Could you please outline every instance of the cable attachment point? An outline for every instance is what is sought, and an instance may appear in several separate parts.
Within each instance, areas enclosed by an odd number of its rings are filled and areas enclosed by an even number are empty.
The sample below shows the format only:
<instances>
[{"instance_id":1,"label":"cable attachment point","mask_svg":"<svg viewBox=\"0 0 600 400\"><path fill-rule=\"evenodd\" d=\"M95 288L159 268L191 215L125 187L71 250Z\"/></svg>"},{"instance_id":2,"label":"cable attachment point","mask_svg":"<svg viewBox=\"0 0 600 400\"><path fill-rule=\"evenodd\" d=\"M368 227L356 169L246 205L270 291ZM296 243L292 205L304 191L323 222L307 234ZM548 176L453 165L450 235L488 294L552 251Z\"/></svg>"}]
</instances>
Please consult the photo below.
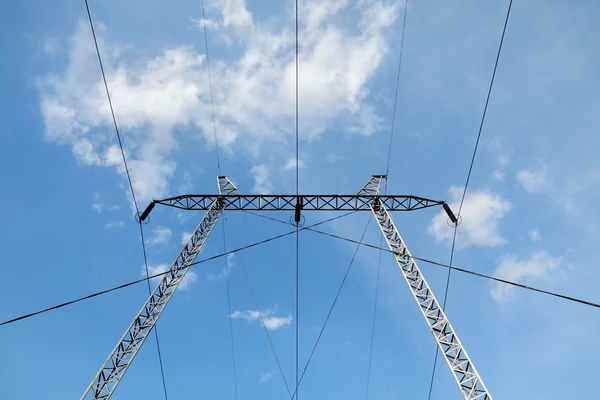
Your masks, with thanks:
<instances>
[{"instance_id":1,"label":"cable attachment point","mask_svg":"<svg viewBox=\"0 0 600 400\"><path fill-rule=\"evenodd\" d=\"M456 216L450 208L447 203L444 202L442 205L444 210L448 216L452 224L457 224L458 220Z\"/></svg>"},{"instance_id":2,"label":"cable attachment point","mask_svg":"<svg viewBox=\"0 0 600 400\"><path fill-rule=\"evenodd\" d=\"M298 195L296 206L295 204L295 209L294 220L296 225L299 226L299 225L301 221L301 211L303 208L303 198L299 196Z\"/></svg>"},{"instance_id":3,"label":"cable attachment point","mask_svg":"<svg viewBox=\"0 0 600 400\"><path fill-rule=\"evenodd\" d=\"M150 213L153 209L154 208L156 203L154 201L149 204L145 210L141 213L138 212L135 217L136 221L137 222L141 224L148 224L150 220L148 218Z\"/></svg>"}]
</instances>

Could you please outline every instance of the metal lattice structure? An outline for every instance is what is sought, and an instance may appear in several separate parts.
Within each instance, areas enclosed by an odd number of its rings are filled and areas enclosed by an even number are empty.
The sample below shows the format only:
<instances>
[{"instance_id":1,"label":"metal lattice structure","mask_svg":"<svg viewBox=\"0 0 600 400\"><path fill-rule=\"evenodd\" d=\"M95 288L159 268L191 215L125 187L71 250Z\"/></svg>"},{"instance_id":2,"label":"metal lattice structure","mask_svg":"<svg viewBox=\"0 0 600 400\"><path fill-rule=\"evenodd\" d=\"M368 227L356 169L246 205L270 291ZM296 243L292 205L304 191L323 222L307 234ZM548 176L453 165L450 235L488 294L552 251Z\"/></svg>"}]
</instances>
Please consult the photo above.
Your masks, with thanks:
<instances>
[{"instance_id":1,"label":"metal lattice structure","mask_svg":"<svg viewBox=\"0 0 600 400\"><path fill-rule=\"evenodd\" d=\"M213 203L185 246L161 280L97 374L81 398L81 400L102 399L109 399L147 337L158 320L164 309L197 256L201 251L210 233L216 224L224 209L223 201L216 199ZM231 192L237 189L227 178L218 178L220 192Z\"/></svg>"},{"instance_id":2,"label":"metal lattice structure","mask_svg":"<svg viewBox=\"0 0 600 400\"><path fill-rule=\"evenodd\" d=\"M139 217L140 221L144 221L156 204L189 210L207 210L206 214L185 246L155 289L82 396L81 400L101 399L108 400L111 396L193 262L202 249L210 233L225 210L295 210L297 222L301 211L312 210L340 210L369 211L373 213L415 299L466 400L493 400L418 267L414 261L394 224L388 211L408 211L442 205L451 221L457 223L456 217L445 202L413 196L379 195L382 180L386 179L386 175L373 175L357 195L240 195L232 182L225 176L218 176L219 195L186 195L153 201Z\"/></svg>"},{"instance_id":3,"label":"metal lattice structure","mask_svg":"<svg viewBox=\"0 0 600 400\"><path fill-rule=\"evenodd\" d=\"M493 400L463 346L409 251L392 220L383 202L377 196L371 204L372 212L376 218L384 236L420 309L464 397L468 400ZM371 183L371 186L378 188L381 184Z\"/></svg>"},{"instance_id":4,"label":"metal lattice structure","mask_svg":"<svg viewBox=\"0 0 600 400\"><path fill-rule=\"evenodd\" d=\"M302 209L308 211L369 211L374 196L366 194L361 190L361 194L351 195L343 195L339 194L329 195L252 195L230 194L184 195L166 199L156 200L151 205L158 204L185 210L208 210L217 198L222 198L226 209L231 210L266 211L279 211L294 210L298 200L302 205ZM444 202L415 196L401 195L381 195L380 199L390 211L410 211L443 205Z\"/></svg>"}]
</instances>

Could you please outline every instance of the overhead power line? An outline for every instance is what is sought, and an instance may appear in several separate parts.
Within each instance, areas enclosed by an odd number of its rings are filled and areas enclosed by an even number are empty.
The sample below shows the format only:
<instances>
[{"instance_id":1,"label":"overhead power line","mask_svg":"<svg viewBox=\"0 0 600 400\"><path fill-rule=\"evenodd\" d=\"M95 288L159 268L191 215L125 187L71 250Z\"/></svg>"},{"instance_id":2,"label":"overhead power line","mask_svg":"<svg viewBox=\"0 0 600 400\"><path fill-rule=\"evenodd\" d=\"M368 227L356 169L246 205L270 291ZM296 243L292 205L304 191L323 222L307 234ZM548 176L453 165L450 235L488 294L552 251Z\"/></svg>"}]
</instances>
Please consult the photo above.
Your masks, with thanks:
<instances>
[{"instance_id":1,"label":"overhead power line","mask_svg":"<svg viewBox=\"0 0 600 400\"><path fill-rule=\"evenodd\" d=\"M450 269L505 284L548 295L591 307L600 309L600 303L590 301L546 290L491 276L466 269L457 267L420 257L411 255L412 259L433 265ZM7 325L74 304L147 281L170 273L170 271L165 271L101 291L30 313L1 322L0 326ZM308 230L326 236L368 247L385 252L395 254L394 252L388 249L337 235L313 229L316 226L353 214L355 212L351 212L305 227L300 228L300 230ZM191 267L251 248L295 234L295 230L231 250L190 264ZM256 215L289 225L287 222L256 214Z\"/></svg>"},{"instance_id":2,"label":"overhead power line","mask_svg":"<svg viewBox=\"0 0 600 400\"><path fill-rule=\"evenodd\" d=\"M600 308L600 303L597 303L541 289L488 275L480 273L467 269L456 267L429 259L411 255L409 257L415 260L441 267L472 275L513 286L560 298L581 304L597 308ZM314 229L314 225L302 228L303 229L312 232L351 243L357 244L392 254L396 254L396 252L384 247L366 243L334 234ZM291 225L288 222L249 211L245 212L258 217L287 225Z\"/></svg>"},{"instance_id":3,"label":"overhead power line","mask_svg":"<svg viewBox=\"0 0 600 400\"><path fill-rule=\"evenodd\" d=\"M61 308L87 300L105 294L156 278L170 273L172 271L165 271L121 285L72 300L56 305L34 312L10 319L0 323L0 326L7 325ZM256 242L250 244L239 248L224 252L190 264L190 266L194 266L226 256L244 250L251 248L289 236L295 234L295 230L282 234ZM301 231L330 222L340 219L355 213L355 211L351 211L316 223L309 226L300 228Z\"/></svg>"},{"instance_id":4,"label":"overhead power line","mask_svg":"<svg viewBox=\"0 0 600 400\"><path fill-rule=\"evenodd\" d=\"M92 18L89 5L87 0L85 0L86 9L98 59L100 68L112 118L126 174L130 189L138 220L142 245L144 263L146 278L149 274L142 220L140 218L140 212L135 194L135 192L127 162L120 134L118 127L104 69ZM168 396L160 346L158 327L154 326L154 331L161 376L165 400L168 400ZM147 280L148 293L151 294L150 280Z\"/></svg>"},{"instance_id":5,"label":"overhead power line","mask_svg":"<svg viewBox=\"0 0 600 400\"><path fill-rule=\"evenodd\" d=\"M497 53L492 75L487 93L486 100L472 156L467 176L458 211L458 216L460 217L474 164L481 135L493 86L504 40L506 30L509 19L512 6L512 0L510 0ZM428 396L428 400L430 400L432 393L435 376L439 347L436 346L435 354L432 371ZM458 226L458 222L454 224L454 228L449 265L452 266L454 256ZM447 276L442 307L445 311L447 299L451 275L452 269L449 267Z\"/></svg>"},{"instance_id":6,"label":"overhead power line","mask_svg":"<svg viewBox=\"0 0 600 400\"><path fill-rule=\"evenodd\" d=\"M297 384L294 394L297 394L300 385L303 379L308 368L325 329L334 309L351 269L354 263L358 251L361 246L357 245L350 262L347 268L330 308L313 347ZM372 219L372 216L370 216L366 224L360 239L361 243L363 240L369 225Z\"/></svg>"},{"instance_id":7,"label":"overhead power line","mask_svg":"<svg viewBox=\"0 0 600 400\"><path fill-rule=\"evenodd\" d=\"M272 352L276 361L277 366L287 391L288 396L292 397L289 386L284 373L281 365L280 360L275 349L274 344L269 333L266 325L264 321L263 313L258 303L258 301L254 291L241 254L240 253L239 257L241 268L248 286L249 290L260 319L261 324L265 333ZM231 311L230 314L230 322L231 320ZM233 235L232 231L230 234Z\"/></svg>"},{"instance_id":8,"label":"overhead power line","mask_svg":"<svg viewBox=\"0 0 600 400\"><path fill-rule=\"evenodd\" d=\"M296 195L298 198L299 192L299 9L298 0L296 0L295 5L295 94L295 142L296 146L295 150L296 168ZM298 400L299 368L299 279L299 231L298 231L300 215L299 216L300 208L299 201L297 199L296 232L295 279L295 357L295 383L296 387L295 394L296 400Z\"/></svg>"},{"instance_id":9,"label":"overhead power line","mask_svg":"<svg viewBox=\"0 0 600 400\"><path fill-rule=\"evenodd\" d=\"M212 85L212 81L210 67L210 62L208 42L207 35L206 18L205 13L204 0L202 0L201 4L203 19L202 23L203 25L205 44L206 55L208 76L209 82L209 92L211 103L214 134L216 153L218 173L221 175L220 159L217 133L216 122L215 110L214 105Z\"/></svg>"},{"instance_id":10,"label":"overhead power line","mask_svg":"<svg viewBox=\"0 0 600 400\"><path fill-rule=\"evenodd\" d=\"M210 62L208 40L204 2L204 0L202 0L201 4L203 20L202 22L203 26L207 65L208 78L209 82L209 92L211 104L216 156L218 175L221 176L221 170L218 139L216 123L216 117L214 103ZM236 400L239 398L235 348L234 341L233 325L230 317L229 319L230 349L231 347L234 384L234 392ZM228 315L231 315L231 296L229 276L229 272L227 263L227 259L224 259L227 297ZM223 250L227 253L227 247L225 233L225 224L226 218L224 217L221 222L222 224Z\"/></svg>"},{"instance_id":11,"label":"overhead power line","mask_svg":"<svg viewBox=\"0 0 600 400\"><path fill-rule=\"evenodd\" d=\"M392 116L392 120L389 139L387 160L386 167L386 176L388 177L385 181L384 194L387 194L392 148L393 140L395 129L396 115L398 99L403 53L408 4L408 0L406 0L404 7L404 11L398 65L396 79L396 84ZM367 362L367 375L365 393L365 399L368 400L372 362L377 311L379 292L379 286L381 266L381 250L378 255L376 283L375 290L375 298L373 306L373 312L370 338L368 364ZM383 235L380 239L380 247L382 247L383 241Z\"/></svg>"}]
</instances>

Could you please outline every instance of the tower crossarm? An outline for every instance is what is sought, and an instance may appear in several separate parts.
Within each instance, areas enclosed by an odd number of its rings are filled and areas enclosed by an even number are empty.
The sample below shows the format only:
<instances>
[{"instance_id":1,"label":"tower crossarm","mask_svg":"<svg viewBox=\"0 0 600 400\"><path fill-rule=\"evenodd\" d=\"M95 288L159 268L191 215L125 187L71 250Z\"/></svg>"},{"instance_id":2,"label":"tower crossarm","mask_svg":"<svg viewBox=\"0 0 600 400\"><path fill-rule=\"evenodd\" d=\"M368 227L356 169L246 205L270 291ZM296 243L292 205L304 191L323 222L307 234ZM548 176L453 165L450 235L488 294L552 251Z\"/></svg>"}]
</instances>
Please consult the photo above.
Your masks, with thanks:
<instances>
[{"instance_id":1,"label":"tower crossarm","mask_svg":"<svg viewBox=\"0 0 600 400\"><path fill-rule=\"evenodd\" d=\"M115 347L82 396L80 400L106 400L110 398L139 350L156 323L158 319L197 256L201 251L210 233L216 224L224 209L224 203L219 197L215 197L210 205L206 214L165 275L162 278L146 302ZM218 179L220 192L238 191L228 179L223 181Z\"/></svg>"},{"instance_id":2,"label":"tower crossarm","mask_svg":"<svg viewBox=\"0 0 600 400\"><path fill-rule=\"evenodd\" d=\"M259 194L251 195L233 194L226 194L202 195L188 194L160 200L156 200L151 204L158 204L186 210L208 210L217 198L222 198L225 210L287 210L294 211L299 197L303 205L303 211L317 210L330 211L334 210L343 211L371 211L370 205L376 197L391 211L411 211L445 204L444 202L410 195L385 195L377 196L369 193L364 187L359 194L349 195L338 194L328 195L267 195Z\"/></svg>"},{"instance_id":3,"label":"tower crossarm","mask_svg":"<svg viewBox=\"0 0 600 400\"><path fill-rule=\"evenodd\" d=\"M383 234L422 313L465 399L470 400L493 400L476 370L472 362L426 281L402 239L389 214L385 202L376 197L371 204L372 211L377 220Z\"/></svg>"}]
</instances>

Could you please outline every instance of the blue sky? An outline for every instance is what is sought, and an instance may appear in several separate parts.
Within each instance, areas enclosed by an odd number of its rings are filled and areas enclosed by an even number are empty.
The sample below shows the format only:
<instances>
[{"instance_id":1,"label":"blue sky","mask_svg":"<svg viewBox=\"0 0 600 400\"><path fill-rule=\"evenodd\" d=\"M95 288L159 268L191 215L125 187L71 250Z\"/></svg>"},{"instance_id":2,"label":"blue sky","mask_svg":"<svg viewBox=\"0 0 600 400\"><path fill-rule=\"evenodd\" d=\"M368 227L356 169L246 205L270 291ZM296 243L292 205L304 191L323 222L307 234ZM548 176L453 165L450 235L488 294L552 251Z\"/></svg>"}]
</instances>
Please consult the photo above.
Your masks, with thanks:
<instances>
[{"instance_id":1,"label":"blue sky","mask_svg":"<svg viewBox=\"0 0 600 400\"><path fill-rule=\"evenodd\" d=\"M0 46L2 50L0 161L4 193L0 198L0 219L4 228L0 320L4 320L141 277L143 264L138 228L134 219L83 2L56 1L51 4L26 1L0 5ZM516 1L515 0L459 231L454 265L599 302L596 246L600 216L597 206L600 178L599 93L600 5L592 1ZM200 2L110 1L91 3L115 109L140 203L185 192L216 193L216 163ZM354 193L373 175L385 171L404 4L383 0L300 2L300 191L307 193ZM508 3L502 1L410 1L388 192L448 200L454 207L467 173ZM292 2L206 0L206 11L212 78L222 169L243 192L291 193L294 189L294 27ZM499 399L559 399L595 396L595 365L599 354L594 340L600 321L597 310L453 272L446 313L493 396ZM80 396L147 297L144 284L0 328L0 399L66 399ZM240 267L245 264L289 383L294 376L294 239L290 237L230 257L233 322L240 399L278 399L287 394L263 331L252 313L254 306ZM234 399L223 259L196 266L158 323L169 396ZM370 390L371 399L426 398L436 345L394 261L384 253ZM300 389L302 398L364 397L378 252L362 248ZM305 231L300 237L301 269L300 361L304 365L355 247ZM438 209L394 214L395 222L414 255L447 262L450 254L449 228ZM149 266L169 265L203 214L157 207L147 228ZM112 398L163 398L154 339L145 344ZM291 229L250 215L227 213L227 247L238 247ZM462 398L445 363L439 362L432 399ZM368 218L366 213L327 224L323 229L358 240ZM446 271L423 263L419 266L439 299L443 294ZM220 223L199 258L223 252ZM365 240L378 245L380 234L372 221ZM307 214L309 223L330 217L327 212ZM289 220L287 212L272 215Z\"/></svg>"}]
</instances>

